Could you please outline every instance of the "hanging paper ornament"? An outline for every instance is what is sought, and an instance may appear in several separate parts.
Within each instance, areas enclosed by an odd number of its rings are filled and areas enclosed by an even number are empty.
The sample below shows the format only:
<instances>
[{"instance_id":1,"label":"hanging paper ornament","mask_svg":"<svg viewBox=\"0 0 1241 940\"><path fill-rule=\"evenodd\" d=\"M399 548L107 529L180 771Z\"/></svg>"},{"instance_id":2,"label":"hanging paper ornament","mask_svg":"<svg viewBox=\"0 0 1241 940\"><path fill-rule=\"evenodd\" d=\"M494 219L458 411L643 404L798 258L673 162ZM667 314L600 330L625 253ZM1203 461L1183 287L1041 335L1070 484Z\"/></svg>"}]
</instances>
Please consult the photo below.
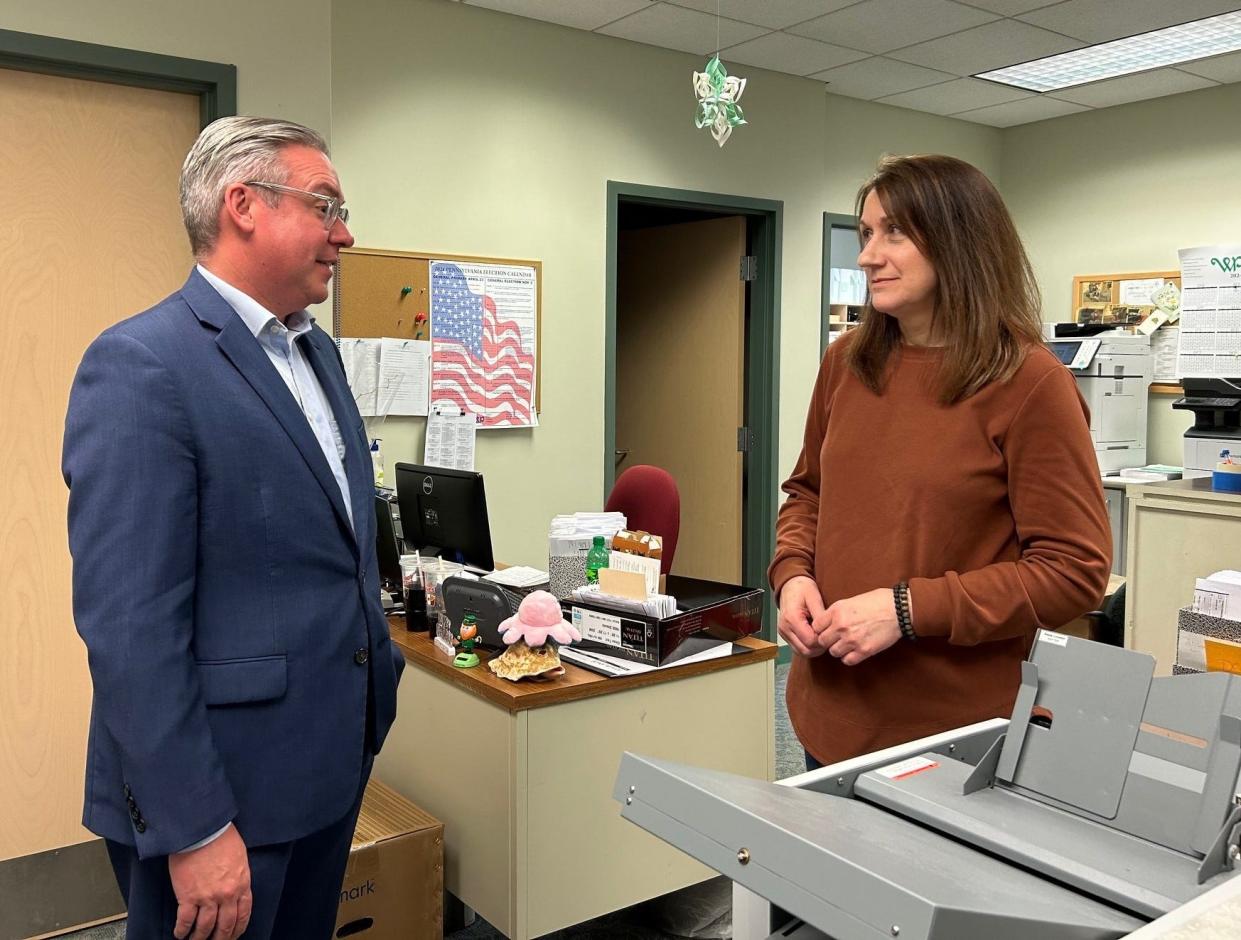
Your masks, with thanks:
<instances>
[{"instance_id":1,"label":"hanging paper ornament","mask_svg":"<svg viewBox=\"0 0 1241 940\"><path fill-rule=\"evenodd\" d=\"M717 54L710 59L704 72L693 72L693 82L695 95L699 102L695 117L696 128L709 127L718 145L722 147L729 137L733 128L746 123L741 109L737 104L745 88L746 79L728 75Z\"/></svg>"}]
</instances>

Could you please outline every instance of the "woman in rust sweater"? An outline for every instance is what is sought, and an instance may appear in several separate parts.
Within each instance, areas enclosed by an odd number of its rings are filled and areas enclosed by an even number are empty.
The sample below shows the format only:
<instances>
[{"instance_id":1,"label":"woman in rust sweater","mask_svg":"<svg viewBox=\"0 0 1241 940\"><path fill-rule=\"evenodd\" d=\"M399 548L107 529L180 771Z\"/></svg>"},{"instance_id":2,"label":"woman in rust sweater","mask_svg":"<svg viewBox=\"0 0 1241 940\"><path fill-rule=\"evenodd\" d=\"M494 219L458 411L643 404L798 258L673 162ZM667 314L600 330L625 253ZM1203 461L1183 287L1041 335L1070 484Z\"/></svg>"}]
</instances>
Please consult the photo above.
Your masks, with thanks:
<instances>
[{"instance_id":1,"label":"woman in rust sweater","mask_svg":"<svg viewBox=\"0 0 1241 940\"><path fill-rule=\"evenodd\" d=\"M812 767L1010 712L1035 629L1060 627L1100 602L1112 560L1109 526L1085 405L1069 372L1041 343L1039 294L1019 237L998 193L981 171L953 157L919 156L886 159L858 195L860 266L866 273L871 297L860 326L830 347L821 365L807 419L804 444L777 521L777 549L768 574L779 603L779 632L795 651L787 692L788 711Z\"/></svg>"}]
</instances>

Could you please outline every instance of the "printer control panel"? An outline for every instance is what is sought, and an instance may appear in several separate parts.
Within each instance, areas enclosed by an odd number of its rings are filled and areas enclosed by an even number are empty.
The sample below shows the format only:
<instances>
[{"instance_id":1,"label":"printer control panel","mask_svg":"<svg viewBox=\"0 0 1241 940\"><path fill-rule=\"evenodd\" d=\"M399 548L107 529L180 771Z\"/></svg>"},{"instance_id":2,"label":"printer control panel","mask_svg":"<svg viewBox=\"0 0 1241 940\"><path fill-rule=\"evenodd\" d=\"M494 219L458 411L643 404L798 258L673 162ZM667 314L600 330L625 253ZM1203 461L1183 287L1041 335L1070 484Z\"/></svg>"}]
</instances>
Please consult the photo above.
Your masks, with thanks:
<instances>
[{"instance_id":1,"label":"printer control panel","mask_svg":"<svg viewBox=\"0 0 1241 940\"><path fill-rule=\"evenodd\" d=\"M1074 371L1081 371L1088 368L1100 348L1101 340L1097 339L1058 339L1047 342L1047 346L1058 359L1070 369Z\"/></svg>"}]
</instances>

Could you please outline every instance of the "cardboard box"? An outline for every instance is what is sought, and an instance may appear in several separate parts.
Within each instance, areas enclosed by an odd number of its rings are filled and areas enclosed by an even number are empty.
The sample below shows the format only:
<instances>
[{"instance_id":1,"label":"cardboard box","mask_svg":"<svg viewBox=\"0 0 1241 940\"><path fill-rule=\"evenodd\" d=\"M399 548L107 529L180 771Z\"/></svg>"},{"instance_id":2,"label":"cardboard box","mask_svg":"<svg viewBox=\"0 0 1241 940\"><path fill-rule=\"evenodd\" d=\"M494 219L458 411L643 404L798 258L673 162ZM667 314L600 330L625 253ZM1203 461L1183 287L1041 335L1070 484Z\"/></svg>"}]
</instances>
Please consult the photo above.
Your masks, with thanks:
<instances>
[{"instance_id":1,"label":"cardboard box","mask_svg":"<svg viewBox=\"0 0 1241 940\"><path fill-rule=\"evenodd\" d=\"M575 600L562 600L562 607L582 635L581 647L655 666L664 665L722 643L758 633L762 625L763 590L670 575L666 581L667 592L678 600L678 614L661 619L613 609L603 605Z\"/></svg>"},{"instance_id":2,"label":"cardboard box","mask_svg":"<svg viewBox=\"0 0 1241 940\"><path fill-rule=\"evenodd\" d=\"M1174 674L1200 673L1206 671L1221 671L1241 675L1241 622L1198 612L1191 607L1182 607L1178 614L1178 635L1177 654Z\"/></svg>"},{"instance_id":3,"label":"cardboard box","mask_svg":"<svg viewBox=\"0 0 1241 940\"><path fill-rule=\"evenodd\" d=\"M335 938L355 937L364 940L437 940L443 936L443 824L384 784L372 778L365 793L342 886L335 932Z\"/></svg>"}]
</instances>

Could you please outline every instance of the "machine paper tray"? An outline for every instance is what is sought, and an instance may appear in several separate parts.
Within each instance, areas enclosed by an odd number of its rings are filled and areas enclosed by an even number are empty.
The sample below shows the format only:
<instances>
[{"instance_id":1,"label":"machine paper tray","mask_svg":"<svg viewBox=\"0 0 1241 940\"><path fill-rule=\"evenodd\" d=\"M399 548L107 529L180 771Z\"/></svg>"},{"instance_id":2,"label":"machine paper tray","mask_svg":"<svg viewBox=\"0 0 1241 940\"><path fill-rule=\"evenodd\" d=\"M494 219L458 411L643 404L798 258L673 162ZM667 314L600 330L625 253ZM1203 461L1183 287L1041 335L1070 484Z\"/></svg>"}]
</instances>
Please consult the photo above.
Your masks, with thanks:
<instances>
[{"instance_id":1,"label":"machine paper tray","mask_svg":"<svg viewBox=\"0 0 1241 940\"><path fill-rule=\"evenodd\" d=\"M895 780L875 770L858 777L855 786L856 796L1045 875L1150 918L1161 916L1220 883L1232 874L1219 875L1199 886L1196 875L1200 860L1072 814L999 787L984 789L963 796L962 788L973 767L937 754L924 755L939 766Z\"/></svg>"},{"instance_id":2,"label":"machine paper tray","mask_svg":"<svg viewBox=\"0 0 1241 940\"><path fill-rule=\"evenodd\" d=\"M961 940L1003 937L1007 940L1047 940L1121 937L1141 926L1143 921L868 804L625 753L614 793L626 818L838 940L858 940L898 936L903 940Z\"/></svg>"}]
</instances>

